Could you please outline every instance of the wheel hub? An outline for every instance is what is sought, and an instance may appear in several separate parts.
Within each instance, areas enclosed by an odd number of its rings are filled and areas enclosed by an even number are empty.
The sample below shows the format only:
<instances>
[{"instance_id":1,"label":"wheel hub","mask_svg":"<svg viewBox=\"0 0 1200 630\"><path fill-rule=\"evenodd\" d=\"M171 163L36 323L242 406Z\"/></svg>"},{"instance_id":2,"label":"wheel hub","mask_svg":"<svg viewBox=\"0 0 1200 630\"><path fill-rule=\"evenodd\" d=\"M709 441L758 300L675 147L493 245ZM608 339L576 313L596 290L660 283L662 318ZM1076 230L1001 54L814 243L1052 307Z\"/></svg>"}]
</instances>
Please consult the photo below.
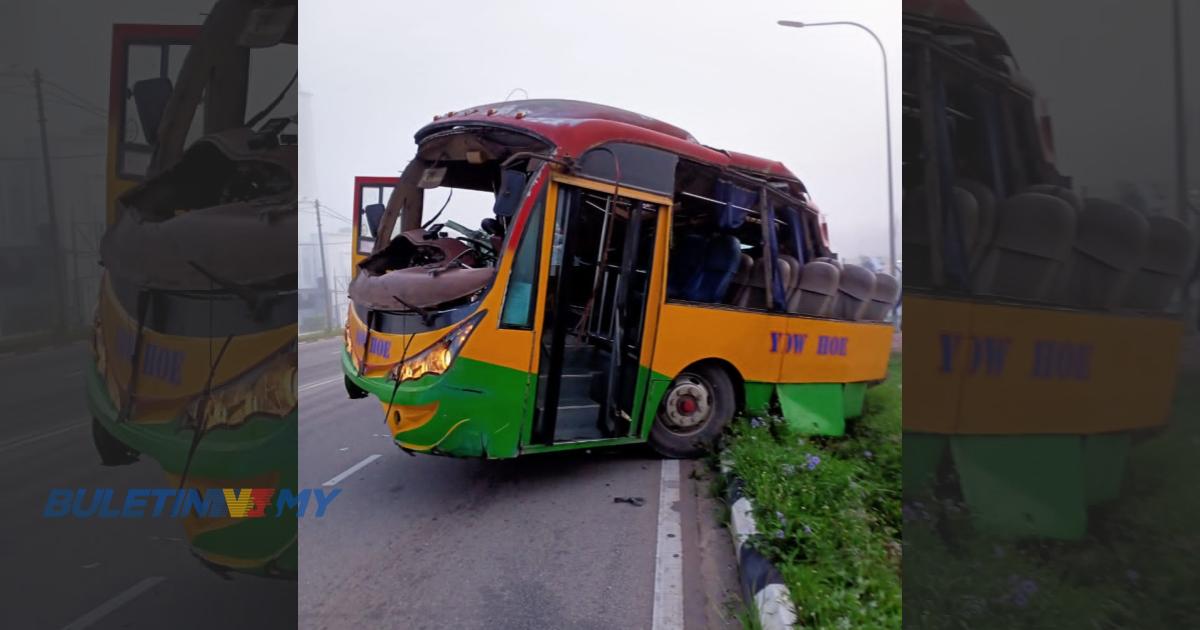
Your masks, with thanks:
<instances>
[{"instance_id":1,"label":"wheel hub","mask_svg":"<svg viewBox=\"0 0 1200 630\"><path fill-rule=\"evenodd\" d=\"M665 407L667 424L680 429L693 429L703 424L707 419L711 410L711 396L706 386L696 379L686 376L681 378L674 388L669 392Z\"/></svg>"}]
</instances>

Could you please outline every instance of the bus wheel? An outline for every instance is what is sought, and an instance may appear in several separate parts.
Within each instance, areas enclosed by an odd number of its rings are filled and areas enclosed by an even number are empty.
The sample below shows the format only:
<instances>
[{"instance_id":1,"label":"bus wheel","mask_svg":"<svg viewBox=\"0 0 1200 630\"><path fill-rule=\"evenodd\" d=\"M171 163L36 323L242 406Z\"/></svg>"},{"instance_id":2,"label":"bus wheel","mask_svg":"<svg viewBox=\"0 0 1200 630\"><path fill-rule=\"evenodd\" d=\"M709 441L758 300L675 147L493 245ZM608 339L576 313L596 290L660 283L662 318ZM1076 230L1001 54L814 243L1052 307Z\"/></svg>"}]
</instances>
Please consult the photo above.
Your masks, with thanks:
<instances>
[{"instance_id":1,"label":"bus wheel","mask_svg":"<svg viewBox=\"0 0 1200 630\"><path fill-rule=\"evenodd\" d=\"M105 466L115 466L132 464L138 461L140 455L137 451L130 448L113 436L97 419L93 418L92 427L93 442L101 460L101 464Z\"/></svg>"},{"instance_id":2,"label":"bus wheel","mask_svg":"<svg viewBox=\"0 0 1200 630\"><path fill-rule=\"evenodd\" d=\"M671 458L692 458L700 456L711 449L734 414L736 402L732 382L724 370L712 365L701 365L689 369L676 377L665 394L649 436L649 443L658 453Z\"/></svg>"}]
</instances>

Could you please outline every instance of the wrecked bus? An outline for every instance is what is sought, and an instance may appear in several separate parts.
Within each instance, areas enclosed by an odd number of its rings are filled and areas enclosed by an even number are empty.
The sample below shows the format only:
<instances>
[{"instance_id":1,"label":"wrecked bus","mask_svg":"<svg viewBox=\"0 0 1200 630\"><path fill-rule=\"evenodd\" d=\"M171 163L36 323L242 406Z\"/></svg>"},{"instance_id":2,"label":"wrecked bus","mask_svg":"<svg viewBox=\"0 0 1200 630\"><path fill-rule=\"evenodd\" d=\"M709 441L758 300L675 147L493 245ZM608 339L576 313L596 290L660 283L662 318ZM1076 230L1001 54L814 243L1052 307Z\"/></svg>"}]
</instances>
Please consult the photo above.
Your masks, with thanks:
<instances>
[{"instance_id":1,"label":"wrecked bus","mask_svg":"<svg viewBox=\"0 0 1200 630\"><path fill-rule=\"evenodd\" d=\"M812 433L840 435L846 419L860 414L866 386L885 377L893 327L884 321L900 295L896 279L835 258L824 222L803 183L778 162L704 146L680 127L612 107L568 100L526 100L483 105L441 115L416 133L417 153L398 179L359 179L355 203L353 264L342 361L350 397L377 397L395 443L404 451L498 458L530 453L647 442L666 457L693 457L710 447L736 412L764 413L776 398L789 421ZM455 201L482 198L488 203L468 221L456 217Z\"/></svg>"},{"instance_id":2,"label":"wrecked bus","mask_svg":"<svg viewBox=\"0 0 1200 630\"><path fill-rule=\"evenodd\" d=\"M226 488L292 488L296 486L296 258L295 3L218 0L201 26L118 24L113 27L106 231L99 251L103 268L91 342L93 362L85 374L95 447L104 465L130 464L145 455L163 467L169 487L207 490ZM293 577L296 570L296 519L190 518L181 519L193 553L214 568Z\"/></svg>"},{"instance_id":3,"label":"wrecked bus","mask_svg":"<svg viewBox=\"0 0 1200 630\"><path fill-rule=\"evenodd\" d=\"M1142 213L1116 202L1080 196L1056 165L1050 124L1030 83L1021 74L1005 39L963 0L905 0L903 47L904 155L905 350L908 355L903 418L905 492L921 489L948 465L979 528L1000 534L1076 539L1086 535L1088 507L1119 496L1127 454L1134 436L1162 428L1170 415L1183 324L1177 299L1197 250L1189 228L1174 217Z\"/></svg>"}]
</instances>

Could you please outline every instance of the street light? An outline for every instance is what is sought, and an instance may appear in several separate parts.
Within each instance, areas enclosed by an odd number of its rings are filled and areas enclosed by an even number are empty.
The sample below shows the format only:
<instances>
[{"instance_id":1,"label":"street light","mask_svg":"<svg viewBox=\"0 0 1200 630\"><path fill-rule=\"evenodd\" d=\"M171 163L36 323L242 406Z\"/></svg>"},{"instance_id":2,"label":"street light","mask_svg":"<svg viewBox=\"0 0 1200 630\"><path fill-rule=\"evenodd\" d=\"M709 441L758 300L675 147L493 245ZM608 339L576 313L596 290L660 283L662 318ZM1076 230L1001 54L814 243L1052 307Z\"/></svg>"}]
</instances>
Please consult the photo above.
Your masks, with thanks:
<instances>
[{"instance_id":1,"label":"street light","mask_svg":"<svg viewBox=\"0 0 1200 630\"><path fill-rule=\"evenodd\" d=\"M824 26L851 26L863 30L872 37L879 48L883 63L884 102L887 149L888 200L889 260L889 272L895 277L896 271L894 204L893 167L890 95L887 54L881 40L871 29L862 24L852 21L808 22L802 22L786 20L780 20L776 23L785 27L800 28Z\"/></svg>"}]
</instances>

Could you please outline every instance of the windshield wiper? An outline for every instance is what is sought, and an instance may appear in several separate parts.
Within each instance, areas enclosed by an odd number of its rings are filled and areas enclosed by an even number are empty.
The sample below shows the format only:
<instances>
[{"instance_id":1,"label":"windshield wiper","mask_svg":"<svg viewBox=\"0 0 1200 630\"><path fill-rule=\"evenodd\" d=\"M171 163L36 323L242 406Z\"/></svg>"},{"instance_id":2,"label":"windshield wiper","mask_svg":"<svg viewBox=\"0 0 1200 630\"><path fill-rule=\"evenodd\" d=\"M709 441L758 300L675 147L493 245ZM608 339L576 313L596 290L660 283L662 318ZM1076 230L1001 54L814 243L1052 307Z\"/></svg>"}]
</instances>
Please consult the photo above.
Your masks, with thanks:
<instances>
[{"instance_id":1,"label":"windshield wiper","mask_svg":"<svg viewBox=\"0 0 1200 630\"><path fill-rule=\"evenodd\" d=\"M434 316L425 309L416 306L407 302L401 298L395 295L391 296L403 306L416 313L417 313L426 327L432 327L433 318Z\"/></svg>"},{"instance_id":2,"label":"windshield wiper","mask_svg":"<svg viewBox=\"0 0 1200 630\"><path fill-rule=\"evenodd\" d=\"M246 127L252 128L278 106L278 105L296 81L298 76L298 71L293 76L278 95L269 103L265 109L261 111L246 122Z\"/></svg>"}]
</instances>

